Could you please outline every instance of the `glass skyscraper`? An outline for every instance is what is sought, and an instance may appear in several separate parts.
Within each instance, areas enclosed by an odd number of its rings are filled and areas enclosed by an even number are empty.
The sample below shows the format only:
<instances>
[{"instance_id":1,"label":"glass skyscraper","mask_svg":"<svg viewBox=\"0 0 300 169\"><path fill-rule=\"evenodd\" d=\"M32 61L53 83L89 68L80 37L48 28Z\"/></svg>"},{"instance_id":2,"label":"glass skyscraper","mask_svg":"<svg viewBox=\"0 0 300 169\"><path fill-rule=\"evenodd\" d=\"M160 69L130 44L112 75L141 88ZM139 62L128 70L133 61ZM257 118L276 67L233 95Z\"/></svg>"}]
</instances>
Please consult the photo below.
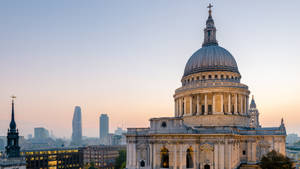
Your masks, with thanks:
<instances>
[{"instance_id":1,"label":"glass skyscraper","mask_svg":"<svg viewBox=\"0 0 300 169\"><path fill-rule=\"evenodd\" d=\"M78 106L76 106L74 112L72 124L72 144L76 145L80 145L81 144L82 136L82 125L81 112L81 108Z\"/></svg>"}]
</instances>

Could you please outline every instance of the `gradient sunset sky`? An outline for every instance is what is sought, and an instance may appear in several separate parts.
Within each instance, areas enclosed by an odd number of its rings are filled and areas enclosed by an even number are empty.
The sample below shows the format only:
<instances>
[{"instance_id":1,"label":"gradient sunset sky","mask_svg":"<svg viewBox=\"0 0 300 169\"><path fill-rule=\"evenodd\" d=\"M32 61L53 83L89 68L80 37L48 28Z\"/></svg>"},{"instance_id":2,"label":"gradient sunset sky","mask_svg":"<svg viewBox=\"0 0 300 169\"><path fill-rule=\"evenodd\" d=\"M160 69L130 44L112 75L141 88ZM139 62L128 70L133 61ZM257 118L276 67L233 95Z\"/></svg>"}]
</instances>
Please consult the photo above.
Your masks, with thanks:
<instances>
[{"instance_id":1,"label":"gradient sunset sky","mask_svg":"<svg viewBox=\"0 0 300 169\"><path fill-rule=\"evenodd\" d=\"M10 119L10 95L16 95L16 121L21 135L33 134L33 127L45 127L59 137L71 137L72 118L75 105L81 106L82 110L83 136L99 137L99 117L101 113L107 113L110 119L110 131L113 132L116 127L145 127L149 125L149 117L173 116L174 107L173 96L175 89L181 86L180 81L188 58L201 46L203 39L203 31L208 14L206 6L210 3L214 5L212 14L217 28L217 38L219 45L230 51L237 61L242 78L242 83L247 84L255 99L260 112L260 121L263 126L279 126L283 116L288 133L296 132L300 134L300 6L300 0L283 1L265 0L238 1L230 0L223 1L191 0L93 0L86 1L68 0L53 0L49 1L29 0L24 1L8 0L0 2L0 135L6 135Z\"/></svg>"}]
</instances>

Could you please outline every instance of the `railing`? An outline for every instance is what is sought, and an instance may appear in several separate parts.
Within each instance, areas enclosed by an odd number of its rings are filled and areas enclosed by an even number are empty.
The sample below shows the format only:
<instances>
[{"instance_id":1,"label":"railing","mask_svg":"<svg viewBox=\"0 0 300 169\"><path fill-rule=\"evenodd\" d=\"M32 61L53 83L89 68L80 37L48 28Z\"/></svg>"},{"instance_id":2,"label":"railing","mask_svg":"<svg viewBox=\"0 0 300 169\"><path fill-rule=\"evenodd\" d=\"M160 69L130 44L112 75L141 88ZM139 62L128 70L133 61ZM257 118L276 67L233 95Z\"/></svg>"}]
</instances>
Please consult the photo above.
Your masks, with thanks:
<instances>
[{"instance_id":1,"label":"railing","mask_svg":"<svg viewBox=\"0 0 300 169\"><path fill-rule=\"evenodd\" d=\"M239 88L248 89L248 86L240 83L235 80L231 81L231 80L226 81L218 80L208 80L206 81L198 81L187 84L175 90L175 93L183 91L190 89L202 88L219 87L232 87Z\"/></svg>"},{"instance_id":2,"label":"railing","mask_svg":"<svg viewBox=\"0 0 300 169\"><path fill-rule=\"evenodd\" d=\"M128 128L127 133L128 134L135 134L140 133L138 134L143 133L144 133L148 132L150 128Z\"/></svg>"}]
</instances>

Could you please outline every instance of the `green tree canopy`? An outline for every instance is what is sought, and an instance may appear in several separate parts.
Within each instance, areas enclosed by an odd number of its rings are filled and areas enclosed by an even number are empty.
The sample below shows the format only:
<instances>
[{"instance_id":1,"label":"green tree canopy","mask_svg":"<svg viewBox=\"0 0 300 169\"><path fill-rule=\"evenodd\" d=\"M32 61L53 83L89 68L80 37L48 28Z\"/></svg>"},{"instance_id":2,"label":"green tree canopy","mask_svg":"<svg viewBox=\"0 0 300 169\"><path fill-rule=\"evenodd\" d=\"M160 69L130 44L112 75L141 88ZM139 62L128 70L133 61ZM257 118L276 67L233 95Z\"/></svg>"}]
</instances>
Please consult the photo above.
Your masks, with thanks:
<instances>
[{"instance_id":1,"label":"green tree canopy","mask_svg":"<svg viewBox=\"0 0 300 169\"><path fill-rule=\"evenodd\" d=\"M296 142L295 141L294 145L299 146L300 145L300 141Z\"/></svg>"},{"instance_id":2,"label":"green tree canopy","mask_svg":"<svg viewBox=\"0 0 300 169\"><path fill-rule=\"evenodd\" d=\"M117 169L122 169L126 167L126 150L120 150L119 153L119 155L117 159L116 158L115 167Z\"/></svg>"},{"instance_id":3,"label":"green tree canopy","mask_svg":"<svg viewBox=\"0 0 300 169\"><path fill-rule=\"evenodd\" d=\"M291 159L281 154L274 150L272 150L272 151L262 157L261 161L260 166L262 169L293 169L292 164L292 163Z\"/></svg>"}]
</instances>

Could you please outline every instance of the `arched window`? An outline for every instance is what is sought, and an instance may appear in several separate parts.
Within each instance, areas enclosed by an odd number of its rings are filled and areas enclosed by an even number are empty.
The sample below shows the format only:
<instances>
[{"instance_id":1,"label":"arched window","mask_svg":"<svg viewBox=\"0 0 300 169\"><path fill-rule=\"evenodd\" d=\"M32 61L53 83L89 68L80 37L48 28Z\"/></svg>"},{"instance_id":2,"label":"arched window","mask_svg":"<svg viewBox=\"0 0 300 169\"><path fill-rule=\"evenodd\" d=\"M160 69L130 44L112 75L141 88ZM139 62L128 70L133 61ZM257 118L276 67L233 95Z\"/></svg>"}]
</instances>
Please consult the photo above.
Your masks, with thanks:
<instances>
[{"instance_id":1,"label":"arched window","mask_svg":"<svg viewBox=\"0 0 300 169\"><path fill-rule=\"evenodd\" d=\"M192 154L193 152L191 147L187 149L186 156L186 168L193 168L193 161Z\"/></svg>"},{"instance_id":2,"label":"arched window","mask_svg":"<svg viewBox=\"0 0 300 169\"><path fill-rule=\"evenodd\" d=\"M165 121L163 121L161 125L161 127L165 128L166 126L167 128L167 125Z\"/></svg>"},{"instance_id":3,"label":"arched window","mask_svg":"<svg viewBox=\"0 0 300 169\"><path fill-rule=\"evenodd\" d=\"M160 154L161 162L161 168L169 168L169 152L167 148L163 147L161 150Z\"/></svg>"},{"instance_id":4,"label":"arched window","mask_svg":"<svg viewBox=\"0 0 300 169\"><path fill-rule=\"evenodd\" d=\"M206 164L204 167L204 169L210 169L210 165Z\"/></svg>"},{"instance_id":5,"label":"arched window","mask_svg":"<svg viewBox=\"0 0 300 169\"><path fill-rule=\"evenodd\" d=\"M140 162L140 167L145 167L145 162L146 161L142 160Z\"/></svg>"}]
</instances>

